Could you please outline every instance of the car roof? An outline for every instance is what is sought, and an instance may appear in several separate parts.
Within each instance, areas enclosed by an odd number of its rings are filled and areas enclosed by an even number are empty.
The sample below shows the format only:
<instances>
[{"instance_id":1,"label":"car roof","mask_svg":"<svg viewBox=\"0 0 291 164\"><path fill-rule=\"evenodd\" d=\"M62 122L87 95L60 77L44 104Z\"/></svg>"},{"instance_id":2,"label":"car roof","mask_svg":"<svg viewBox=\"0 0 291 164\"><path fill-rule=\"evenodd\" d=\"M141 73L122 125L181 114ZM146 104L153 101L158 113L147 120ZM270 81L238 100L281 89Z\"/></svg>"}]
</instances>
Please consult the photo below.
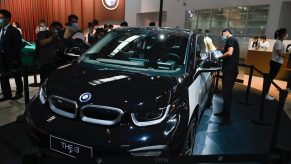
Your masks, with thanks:
<instances>
[{"instance_id":1,"label":"car roof","mask_svg":"<svg viewBox=\"0 0 291 164\"><path fill-rule=\"evenodd\" d=\"M176 32L184 32L189 34L189 35L194 32L188 29L173 28L171 27L155 27L149 26L145 26L143 27L121 27L113 29L115 31L121 31L136 30L148 30L146 31L151 30L155 31L159 30L163 31L164 30Z\"/></svg>"}]
</instances>

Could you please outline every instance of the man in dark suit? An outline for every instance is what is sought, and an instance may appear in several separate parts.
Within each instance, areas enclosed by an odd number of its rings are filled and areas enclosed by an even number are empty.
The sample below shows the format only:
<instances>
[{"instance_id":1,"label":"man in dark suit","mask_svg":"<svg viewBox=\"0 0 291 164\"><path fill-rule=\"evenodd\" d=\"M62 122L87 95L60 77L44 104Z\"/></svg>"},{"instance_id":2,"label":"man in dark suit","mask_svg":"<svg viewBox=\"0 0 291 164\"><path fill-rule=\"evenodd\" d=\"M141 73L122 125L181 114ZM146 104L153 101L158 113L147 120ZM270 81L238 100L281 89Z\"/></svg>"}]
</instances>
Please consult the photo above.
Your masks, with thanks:
<instances>
[{"instance_id":1,"label":"man in dark suit","mask_svg":"<svg viewBox=\"0 0 291 164\"><path fill-rule=\"evenodd\" d=\"M5 10L0 10L0 73L1 77L0 77L2 93L3 93L3 98L0 99L0 102L3 101L10 99L14 100L18 99L22 97L23 88L23 84L21 76L21 55L20 57L21 49L21 36L20 32L16 28L11 25L10 26L11 14L9 11ZM11 87L9 82L9 78L11 75L15 78L16 88L16 93L15 97L12 97Z\"/></svg>"}]
</instances>

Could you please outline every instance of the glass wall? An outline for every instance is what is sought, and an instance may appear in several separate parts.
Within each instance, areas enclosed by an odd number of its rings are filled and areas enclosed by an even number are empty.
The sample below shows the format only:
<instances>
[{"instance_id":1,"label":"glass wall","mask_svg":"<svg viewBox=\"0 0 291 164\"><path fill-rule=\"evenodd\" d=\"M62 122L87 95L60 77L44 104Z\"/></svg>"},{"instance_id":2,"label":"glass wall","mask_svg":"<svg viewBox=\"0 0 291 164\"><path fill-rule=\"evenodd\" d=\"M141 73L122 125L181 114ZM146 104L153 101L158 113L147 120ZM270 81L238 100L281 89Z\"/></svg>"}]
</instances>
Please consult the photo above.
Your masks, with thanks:
<instances>
[{"instance_id":1,"label":"glass wall","mask_svg":"<svg viewBox=\"0 0 291 164\"><path fill-rule=\"evenodd\" d=\"M210 32L216 34L220 33L222 29L228 28L232 29L236 35L245 36L261 35L265 35L265 28L266 28L269 9L269 5L263 5L259 6L242 6L227 8L208 9L191 11L191 10L186 11L185 24L185 28L195 30L200 30L204 32L206 30L210 30Z\"/></svg>"}]
</instances>

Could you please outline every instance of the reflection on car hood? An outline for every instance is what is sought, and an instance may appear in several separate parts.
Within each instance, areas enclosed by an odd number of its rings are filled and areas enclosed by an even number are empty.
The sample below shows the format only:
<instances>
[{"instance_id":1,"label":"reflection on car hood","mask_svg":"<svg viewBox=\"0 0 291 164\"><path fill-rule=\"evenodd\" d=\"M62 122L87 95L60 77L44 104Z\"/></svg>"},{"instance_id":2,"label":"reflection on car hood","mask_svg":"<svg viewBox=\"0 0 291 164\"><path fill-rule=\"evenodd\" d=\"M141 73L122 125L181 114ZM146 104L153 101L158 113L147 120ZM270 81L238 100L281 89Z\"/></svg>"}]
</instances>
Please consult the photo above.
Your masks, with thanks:
<instances>
[{"instance_id":1,"label":"reflection on car hood","mask_svg":"<svg viewBox=\"0 0 291 164\"><path fill-rule=\"evenodd\" d=\"M164 99L169 92L176 84L175 78L152 76L135 73L109 70L97 70L88 68L75 64L57 70L49 76L46 87L48 96L55 95L76 101L80 107L87 104L92 104L116 107L121 108L132 109L132 106L141 105L144 107L154 105L161 97ZM89 92L92 95L91 99L86 102L80 102L80 98L81 94Z\"/></svg>"}]
</instances>

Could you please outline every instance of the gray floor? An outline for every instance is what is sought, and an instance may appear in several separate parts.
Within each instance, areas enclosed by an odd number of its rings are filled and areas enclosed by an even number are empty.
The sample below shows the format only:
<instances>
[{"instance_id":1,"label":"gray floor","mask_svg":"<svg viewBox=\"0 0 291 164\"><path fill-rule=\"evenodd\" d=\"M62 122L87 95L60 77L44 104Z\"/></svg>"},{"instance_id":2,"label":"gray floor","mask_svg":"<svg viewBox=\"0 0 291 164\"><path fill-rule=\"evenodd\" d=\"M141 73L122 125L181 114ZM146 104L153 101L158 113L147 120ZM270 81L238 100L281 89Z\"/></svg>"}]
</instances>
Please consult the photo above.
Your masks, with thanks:
<instances>
[{"instance_id":1,"label":"gray floor","mask_svg":"<svg viewBox=\"0 0 291 164\"><path fill-rule=\"evenodd\" d=\"M25 106L24 103L24 98L20 98L22 99L11 101L13 100L3 101L5 102L0 102L0 126L7 124L16 120L17 116L23 114ZM38 87L29 87L29 93L30 97L34 96L36 93L37 95ZM13 79L10 79L13 95L15 94L15 83ZM29 79L29 84L33 84L34 82L34 80L32 76L30 76ZM0 89L0 97L2 97L2 94ZM39 81L39 76L38 78L38 83Z\"/></svg>"}]
</instances>

